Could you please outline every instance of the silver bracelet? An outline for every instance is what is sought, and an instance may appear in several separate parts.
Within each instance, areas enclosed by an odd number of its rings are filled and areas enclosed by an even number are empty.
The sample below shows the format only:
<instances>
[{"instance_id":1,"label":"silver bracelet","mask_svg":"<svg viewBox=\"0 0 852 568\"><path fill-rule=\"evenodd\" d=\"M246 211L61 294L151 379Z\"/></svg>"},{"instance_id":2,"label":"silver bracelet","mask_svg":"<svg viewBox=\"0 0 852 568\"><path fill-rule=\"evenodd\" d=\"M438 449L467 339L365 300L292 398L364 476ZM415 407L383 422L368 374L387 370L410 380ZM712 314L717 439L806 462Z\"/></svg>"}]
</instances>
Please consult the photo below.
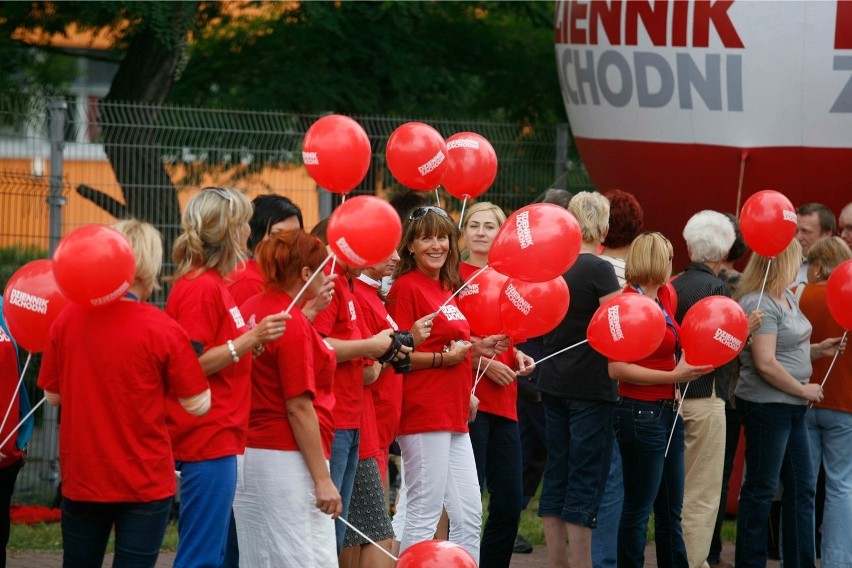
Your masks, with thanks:
<instances>
[{"instance_id":1,"label":"silver bracelet","mask_svg":"<svg viewBox=\"0 0 852 568\"><path fill-rule=\"evenodd\" d=\"M233 362L235 363L239 362L240 358L237 352L233 341L229 339L226 343L229 350Z\"/></svg>"}]
</instances>

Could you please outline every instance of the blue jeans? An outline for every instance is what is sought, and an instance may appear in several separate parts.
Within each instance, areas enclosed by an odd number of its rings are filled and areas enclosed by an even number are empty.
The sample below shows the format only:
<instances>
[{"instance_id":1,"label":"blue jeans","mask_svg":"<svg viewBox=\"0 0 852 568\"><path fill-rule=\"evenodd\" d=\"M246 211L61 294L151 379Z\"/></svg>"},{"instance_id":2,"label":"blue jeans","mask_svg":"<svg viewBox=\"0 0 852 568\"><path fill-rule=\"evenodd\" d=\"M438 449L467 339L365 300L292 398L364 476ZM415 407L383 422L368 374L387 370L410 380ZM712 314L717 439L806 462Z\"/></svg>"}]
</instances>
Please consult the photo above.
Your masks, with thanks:
<instances>
[{"instance_id":1,"label":"blue jeans","mask_svg":"<svg viewBox=\"0 0 852 568\"><path fill-rule=\"evenodd\" d=\"M343 429L334 431L329 464L331 480L338 489L342 499L342 517L348 520L350 504L354 487L355 476L357 469L359 454L360 431L356 429ZM338 556L342 550L346 528L345 524L338 521L335 525Z\"/></svg>"},{"instance_id":2,"label":"blue jeans","mask_svg":"<svg viewBox=\"0 0 852 568\"><path fill-rule=\"evenodd\" d=\"M525 509L537 492L541 482L546 462L546 426L542 401L525 400L521 398L519 386L519 397L517 401L518 417L518 426L520 434L522 458L522 473L523 493L522 510Z\"/></svg>"},{"instance_id":3,"label":"blue jeans","mask_svg":"<svg viewBox=\"0 0 852 568\"><path fill-rule=\"evenodd\" d=\"M849 531L852 526L852 455L849 450L852 439L852 413L825 409L811 409L806 415L806 422L810 437L810 445L812 460L812 472L818 472L821 461L825 472L825 500L821 530L821 566L825 568L846 567L852 566L852 542Z\"/></svg>"},{"instance_id":4,"label":"blue jeans","mask_svg":"<svg viewBox=\"0 0 852 568\"><path fill-rule=\"evenodd\" d=\"M806 406L777 403L756 403L737 398L736 406L745 431L745 459L746 475L741 491L737 523L736 568L764 567L767 560L767 522L773 497L776 493L779 477L783 486L781 522L782 557L785 567L813 567L815 563L814 504L816 477L812 469L809 439L805 422Z\"/></svg>"},{"instance_id":5,"label":"blue jeans","mask_svg":"<svg viewBox=\"0 0 852 568\"><path fill-rule=\"evenodd\" d=\"M624 468L624 498L618 537L618 568L643 567L648 522L652 508L654 512L655 539L658 567L688 567L681 525L681 516L684 488L684 431L682 419L675 413L671 402L647 402L623 397L616 406L614 425ZM667 455L666 446L674 423L674 430Z\"/></svg>"},{"instance_id":6,"label":"blue jeans","mask_svg":"<svg viewBox=\"0 0 852 568\"><path fill-rule=\"evenodd\" d=\"M470 428L470 435L481 492L487 488L490 495L487 520L483 531L480 553L480 568L508 568L510 563L519 523L523 496L521 447L518 423L510 419L486 412L479 412Z\"/></svg>"},{"instance_id":7,"label":"blue jeans","mask_svg":"<svg viewBox=\"0 0 852 568\"><path fill-rule=\"evenodd\" d=\"M98 568L102 566L108 541L113 525L115 526L115 555L113 564L114 568L153 568L156 564L167 525L172 502L172 496L162 500L142 503L108 503L75 501L65 498L61 502L63 546L63 568Z\"/></svg>"},{"instance_id":8,"label":"blue jeans","mask_svg":"<svg viewBox=\"0 0 852 568\"><path fill-rule=\"evenodd\" d=\"M543 401L547 425L547 461L539 507L539 515L557 517L568 523L589 528L596 528L598 511L603 495L611 460L613 437L611 431L613 404L608 402L564 399L543 394Z\"/></svg>"},{"instance_id":9,"label":"blue jeans","mask_svg":"<svg viewBox=\"0 0 852 568\"><path fill-rule=\"evenodd\" d=\"M603 496L598 512L598 525L592 532L591 555L593 568L617 568L617 553L618 533L624 495L624 487L622 461L618 445L613 442L612 453L609 471Z\"/></svg>"},{"instance_id":10,"label":"blue jeans","mask_svg":"<svg viewBox=\"0 0 852 568\"><path fill-rule=\"evenodd\" d=\"M180 461L176 462L176 469L180 472L181 482L179 533L179 540L174 566L178 568L219 568L225 561L229 529L236 486L236 456L228 456L220 458L196 462Z\"/></svg>"}]
</instances>

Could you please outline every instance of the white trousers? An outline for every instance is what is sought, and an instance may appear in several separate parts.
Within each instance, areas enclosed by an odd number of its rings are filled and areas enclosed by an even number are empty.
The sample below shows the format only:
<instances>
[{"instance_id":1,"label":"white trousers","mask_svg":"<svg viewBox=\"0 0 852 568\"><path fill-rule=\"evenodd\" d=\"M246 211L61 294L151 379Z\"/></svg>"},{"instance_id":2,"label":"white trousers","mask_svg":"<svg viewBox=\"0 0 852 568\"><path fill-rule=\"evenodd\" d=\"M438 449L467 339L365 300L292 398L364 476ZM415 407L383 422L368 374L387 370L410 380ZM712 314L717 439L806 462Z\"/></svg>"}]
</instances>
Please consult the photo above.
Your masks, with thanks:
<instances>
[{"instance_id":1,"label":"white trousers","mask_svg":"<svg viewBox=\"0 0 852 568\"><path fill-rule=\"evenodd\" d=\"M448 540L462 547L479 563L479 558L482 511L481 496L471 442L468 434L441 431L398 436L398 441L401 451L404 487L401 491L400 505L394 518L394 531L401 544L400 553L412 545L422 541L433 539L443 506L447 511L450 523Z\"/></svg>"}]
</instances>

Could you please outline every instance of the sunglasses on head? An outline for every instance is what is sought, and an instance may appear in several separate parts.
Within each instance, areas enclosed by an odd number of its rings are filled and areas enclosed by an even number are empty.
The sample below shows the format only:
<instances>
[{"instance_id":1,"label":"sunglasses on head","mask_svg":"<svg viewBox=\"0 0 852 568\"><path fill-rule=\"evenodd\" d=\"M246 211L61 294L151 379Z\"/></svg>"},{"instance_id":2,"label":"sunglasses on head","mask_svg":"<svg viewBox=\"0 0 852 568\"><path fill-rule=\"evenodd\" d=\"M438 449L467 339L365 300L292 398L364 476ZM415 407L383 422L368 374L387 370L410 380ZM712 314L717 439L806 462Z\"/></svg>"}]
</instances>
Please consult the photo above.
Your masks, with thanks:
<instances>
[{"instance_id":1,"label":"sunglasses on head","mask_svg":"<svg viewBox=\"0 0 852 568\"><path fill-rule=\"evenodd\" d=\"M414 221L418 220L424 217L430 210L442 217L447 218L449 217L445 211L439 207L435 206L423 206L414 209L410 214L408 218L409 220Z\"/></svg>"},{"instance_id":2,"label":"sunglasses on head","mask_svg":"<svg viewBox=\"0 0 852 568\"><path fill-rule=\"evenodd\" d=\"M209 191L214 193L226 200L226 201L231 202L232 198L231 194L226 190L222 188L216 187L207 187L202 190L205 191Z\"/></svg>"}]
</instances>

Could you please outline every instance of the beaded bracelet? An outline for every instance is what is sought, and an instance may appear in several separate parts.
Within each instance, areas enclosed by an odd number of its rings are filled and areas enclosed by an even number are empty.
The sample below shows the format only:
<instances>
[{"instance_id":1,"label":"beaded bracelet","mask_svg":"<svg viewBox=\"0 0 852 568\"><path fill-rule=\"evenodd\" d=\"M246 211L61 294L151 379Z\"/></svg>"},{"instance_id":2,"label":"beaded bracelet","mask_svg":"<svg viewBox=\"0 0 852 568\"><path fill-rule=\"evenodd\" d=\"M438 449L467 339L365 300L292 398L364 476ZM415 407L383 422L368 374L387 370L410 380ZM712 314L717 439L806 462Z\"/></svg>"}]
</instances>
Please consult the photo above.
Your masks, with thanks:
<instances>
[{"instance_id":1,"label":"beaded bracelet","mask_svg":"<svg viewBox=\"0 0 852 568\"><path fill-rule=\"evenodd\" d=\"M233 362L235 363L239 362L240 358L237 352L233 341L229 339L226 343L229 350Z\"/></svg>"}]
</instances>

